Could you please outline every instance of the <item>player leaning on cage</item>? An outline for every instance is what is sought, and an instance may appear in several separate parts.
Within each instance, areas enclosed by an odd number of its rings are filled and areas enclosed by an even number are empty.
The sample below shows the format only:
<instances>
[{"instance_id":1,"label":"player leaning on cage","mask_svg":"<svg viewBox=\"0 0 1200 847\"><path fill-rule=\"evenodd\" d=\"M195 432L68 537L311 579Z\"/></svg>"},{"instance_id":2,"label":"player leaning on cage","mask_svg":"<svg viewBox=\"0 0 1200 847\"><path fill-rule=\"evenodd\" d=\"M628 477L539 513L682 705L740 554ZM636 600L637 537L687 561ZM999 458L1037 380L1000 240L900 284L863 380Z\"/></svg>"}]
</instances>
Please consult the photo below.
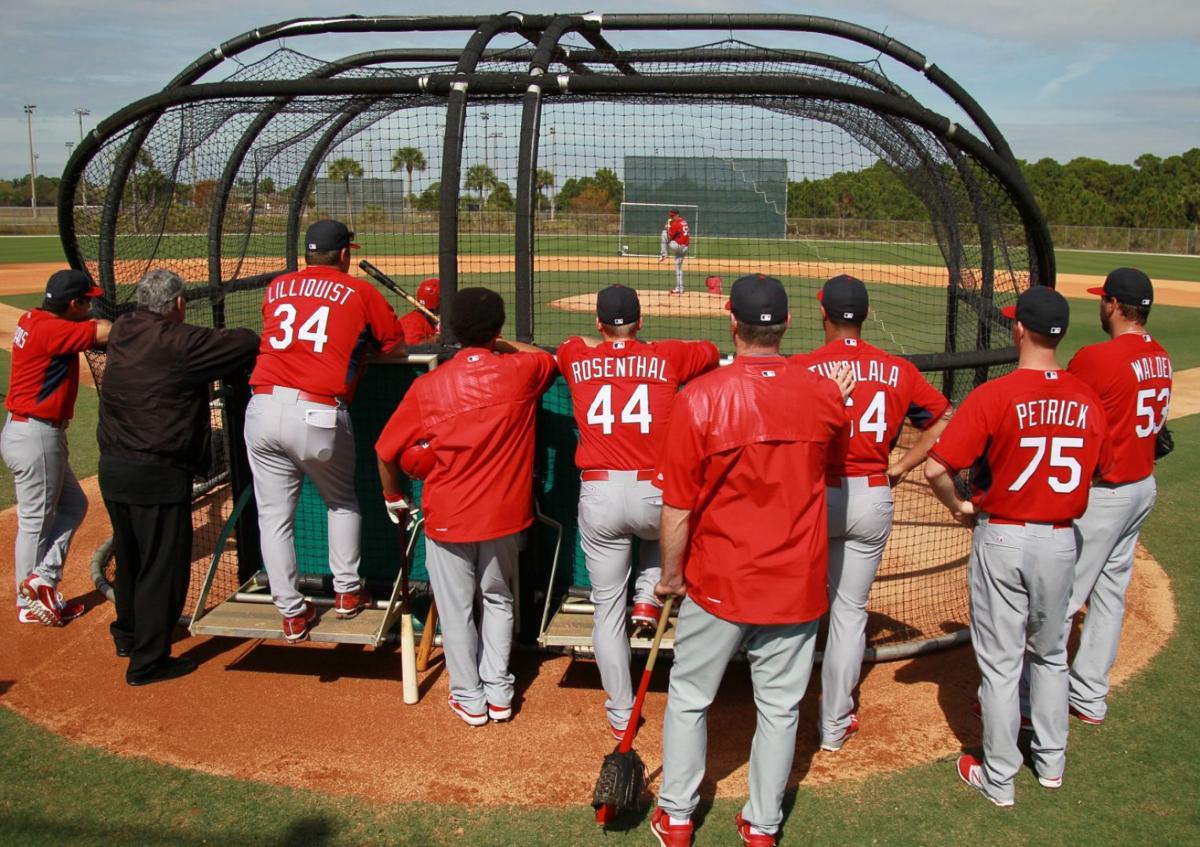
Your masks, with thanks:
<instances>
[{"instance_id":1,"label":"player leaning on cage","mask_svg":"<svg viewBox=\"0 0 1200 847\"><path fill-rule=\"evenodd\" d=\"M1153 299L1153 285L1146 274L1133 268L1118 268L1108 275L1103 287L1088 290L1099 297L1100 324L1111 340L1081 348L1072 359L1067 370L1087 384L1100 396L1115 460L1091 489L1086 512L1075 523L1077 550L1074 585L1068 610L1068 621L1087 603L1079 644L1070 666L1070 710L1084 723L1096 725L1105 722L1108 676L1117 652L1123 620L1125 593L1132 573L1137 537L1156 500L1156 484L1153 474L1157 438L1166 422L1174 372L1166 350L1145 331Z\"/></svg>"},{"instance_id":2,"label":"player leaning on cage","mask_svg":"<svg viewBox=\"0 0 1200 847\"><path fill-rule=\"evenodd\" d=\"M659 262L665 261L669 255L674 258L676 279L674 286L670 293L680 295L684 293L683 270L684 260L689 250L690 236L688 222L682 217L677 209L669 209L668 218L660 237L660 251Z\"/></svg>"},{"instance_id":3,"label":"player leaning on cage","mask_svg":"<svg viewBox=\"0 0 1200 847\"><path fill-rule=\"evenodd\" d=\"M462 347L452 359L414 381L375 443L385 503L395 522L408 508L401 491L400 463L407 450L424 442L433 454L432 467L425 477L421 506L425 518L426 562L441 622L449 681L449 709L472 727L512 718L515 679L508 669L513 636L514 601L511 584L516 567L520 535L533 521L532 499L535 417L538 401L558 373L553 356L536 346L499 339L506 315L501 296L486 288L465 288L456 293L449 312L449 327Z\"/></svg>"},{"instance_id":4,"label":"player leaning on cage","mask_svg":"<svg viewBox=\"0 0 1200 847\"><path fill-rule=\"evenodd\" d=\"M305 233L305 269L280 276L268 285L263 302L263 335L258 360L250 379L253 395L246 411L245 438L258 511L263 560L275 605L282 616L283 635L290 643L306 639L315 611L298 589L293 516L305 476L310 477L328 508L329 565L332 572L337 618L351 618L373 602L359 578L361 513L354 487L355 447L348 405L369 354L390 351L401 343L402 329L392 308L376 288L348 274L353 235L340 221L324 220L312 224Z\"/></svg>"},{"instance_id":5,"label":"player leaning on cage","mask_svg":"<svg viewBox=\"0 0 1200 847\"><path fill-rule=\"evenodd\" d=\"M840 275L828 280L818 294L826 344L794 359L820 375L831 376L842 364L851 366L857 384L847 404L851 423L838 450L832 451L826 477L829 539L829 626L822 664L819 730L821 750L836 751L859 730L852 693L858 682L864 654L868 596L893 525L893 487L913 468L921 463L950 418L951 408L946 398L929 384L913 364L861 340L861 329L870 309L866 284L852 276ZM888 460L906 417L923 434L893 465Z\"/></svg>"},{"instance_id":6,"label":"player leaning on cage","mask_svg":"<svg viewBox=\"0 0 1200 847\"><path fill-rule=\"evenodd\" d=\"M1019 355L1018 369L972 390L931 450L924 471L935 493L960 523L975 527L968 569L971 640L981 674L979 697L983 727L983 760L966 753L957 760L958 777L1000 807L1014 803L1014 779L1023 761L1019 745L1021 660L1030 662L1030 713L1033 735L1030 750L1039 784L1052 789L1062 785L1068 729L1067 613L1075 570L1076 540L1072 524L1087 508L1090 483L1095 472L1107 473L1112 459L1101 402L1087 384L1059 367L1054 351L1066 333L1069 317L1068 301L1052 288L1036 286L1021 294L1016 305L1003 311L1013 321L1012 336ZM961 500L952 474L969 467L973 472L973 499Z\"/></svg>"},{"instance_id":7,"label":"player leaning on cage","mask_svg":"<svg viewBox=\"0 0 1200 847\"><path fill-rule=\"evenodd\" d=\"M22 313L13 332L10 387L5 403L8 415L0 440L0 452L14 479L18 522L14 554L18 622L60 626L82 614L83 603L64 602L57 588L73 535L86 516L88 501L70 467L66 429L73 416L79 381L79 352L106 345L112 323L90 317L91 301L102 293L81 270L62 270L50 275L41 307Z\"/></svg>"},{"instance_id":8,"label":"player leaning on cage","mask_svg":"<svg viewBox=\"0 0 1200 847\"><path fill-rule=\"evenodd\" d=\"M596 303L598 339L575 336L564 341L557 350L558 365L571 391L580 440L574 457L581 472L578 524L594 603L593 649L607 696L607 722L618 741L623 736L633 705L625 611L634 537L639 538L640 572L635 586L632 622L636 628L654 628L661 606L653 591L660 575L658 536L662 493L653 485L654 469L668 424L671 406L679 385L717 366L720 354L712 341L640 341L637 336L642 327L640 302L634 289L614 284L599 292Z\"/></svg>"}]
</instances>

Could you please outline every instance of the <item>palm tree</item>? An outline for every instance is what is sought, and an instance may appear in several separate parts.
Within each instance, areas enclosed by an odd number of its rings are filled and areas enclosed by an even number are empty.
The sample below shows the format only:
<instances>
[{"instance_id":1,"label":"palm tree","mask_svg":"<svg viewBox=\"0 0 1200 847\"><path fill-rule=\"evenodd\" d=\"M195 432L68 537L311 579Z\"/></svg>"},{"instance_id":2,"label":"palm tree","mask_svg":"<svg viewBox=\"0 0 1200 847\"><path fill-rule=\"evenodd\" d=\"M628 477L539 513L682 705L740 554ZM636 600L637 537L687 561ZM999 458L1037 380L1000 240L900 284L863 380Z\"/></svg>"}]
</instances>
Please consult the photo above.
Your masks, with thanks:
<instances>
[{"instance_id":1,"label":"palm tree","mask_svg":"<svg viewBox=\"0 0 1200 847\"><path fill-rule=\"evenodd\" d=\"M551 171L544 169L538 169L535 174L535 189L544 201L547 197L542 193L547 189L552 188L555 184L556 179L554 175ZM554 216L554 205L553 196L551 195L548 201L551 207L551 220Z\"/></svg>"},{"instance_id":2,"label":"palm tree","mask_svg":"<svg viewBox=\"0 0 1200 847\"><path fill-rule=\"evenodd\" d=\"M498 177L488 164L478 164L470 167L467 171L464 183L466 189L479 191L481 195L481 208L486 207L488 197L498 184Z\"/></svg>"},{"instance_id":3,"label":"palm tree","mask_svg":"<svg viewBox=\"0 0 1200 847\"><path fill-rule=\"evenodd\" d=\"M412 181L413 170L423 171L426 167L426 161L422 151L414 147L409 146L398 149L394 152L392 160L392 172L398 171L402 168L407 171L408 187L405 198L405 206L411 213Z\"/></svg>"},{"instance_id":4,"label":"palm tree","mask_svg":"<svg viewBox=\"0 0 1200 847\"><path fill-rule=\"evenodd\" d=\"M331 161L328 166L328 178L332 180L340 180L344 181L346 192L346 201L348 216L350 220L350 230L355 229L349 179L352 177L359 178L363 177L363 168L357 160L347 157L343 157Z\"/></svg>"}]
</instances>

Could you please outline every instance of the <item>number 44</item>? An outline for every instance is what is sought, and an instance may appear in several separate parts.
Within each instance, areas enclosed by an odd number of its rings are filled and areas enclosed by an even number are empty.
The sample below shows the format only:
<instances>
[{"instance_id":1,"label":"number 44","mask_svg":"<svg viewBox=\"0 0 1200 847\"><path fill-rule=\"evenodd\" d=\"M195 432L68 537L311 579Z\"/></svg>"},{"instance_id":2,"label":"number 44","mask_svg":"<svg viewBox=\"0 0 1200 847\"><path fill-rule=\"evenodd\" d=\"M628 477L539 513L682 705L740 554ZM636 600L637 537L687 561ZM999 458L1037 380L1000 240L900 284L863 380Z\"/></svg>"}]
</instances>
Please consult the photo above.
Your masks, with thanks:
<instances>
[{"instance_id":1,"label":"number 44","mask_svg":"<svg viewBox=\"0 0 1200 847\"><path fill-rule=\"evenodd\" d=\"M637 386L620 413L620 424L637 425L641 434L649 434L652 421L652 416L649 409L648 394L648 385L642 384ZM603 434L611 435L616 418L612 411L612 385L606 384L601 386L587 412L587 424L592 425L599 425Z\"/></svg>"}]
</instances>

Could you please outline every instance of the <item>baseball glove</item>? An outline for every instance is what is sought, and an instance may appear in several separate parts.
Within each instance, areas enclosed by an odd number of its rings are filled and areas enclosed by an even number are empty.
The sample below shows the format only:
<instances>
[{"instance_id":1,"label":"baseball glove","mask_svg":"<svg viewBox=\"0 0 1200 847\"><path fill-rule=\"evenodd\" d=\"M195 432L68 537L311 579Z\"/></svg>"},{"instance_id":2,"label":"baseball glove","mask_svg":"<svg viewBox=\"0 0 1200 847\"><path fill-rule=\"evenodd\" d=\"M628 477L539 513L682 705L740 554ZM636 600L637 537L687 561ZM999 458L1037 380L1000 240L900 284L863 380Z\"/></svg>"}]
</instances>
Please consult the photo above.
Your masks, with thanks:
<instances>
[{"instance_id":1,"label":"baseball glove","mask_svg":"<svg viewBox=\"0 0 1200 847\"><path fill-rule=\"evenodd\" d=\"M604 805L610 805L617 814L628 811L636 810L640 807L646 784L646 769L643 762L635 751L620 752L615 750L605 757L594 791L592 805L597 809Z\"/></svg>"},{"instance_id":2,"label":"baseball glove","mask_svg":"<svg viewBox=\"0 0 1200 847\"><path fill-rule=\"evenodd\" d=\"M1155 459L1158 460L1170 454L1175 447L1173 437L1165 423L1157 435L1155 447Z\"/></svg>"}]
</instances>

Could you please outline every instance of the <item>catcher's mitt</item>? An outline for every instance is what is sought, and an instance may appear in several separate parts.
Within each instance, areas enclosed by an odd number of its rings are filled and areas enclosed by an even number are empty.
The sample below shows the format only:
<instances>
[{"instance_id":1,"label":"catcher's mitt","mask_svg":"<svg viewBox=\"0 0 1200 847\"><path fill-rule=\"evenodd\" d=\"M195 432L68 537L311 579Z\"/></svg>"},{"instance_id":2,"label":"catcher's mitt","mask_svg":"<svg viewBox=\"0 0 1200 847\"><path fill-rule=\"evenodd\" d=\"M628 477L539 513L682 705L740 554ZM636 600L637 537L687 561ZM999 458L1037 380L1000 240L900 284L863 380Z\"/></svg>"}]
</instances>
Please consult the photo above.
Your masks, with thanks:
<instances>
[{"instance_id":1,"label":"catcher's mitt","mask_svg":"<svg viewBox=\"0 0 1200 847\"><path fill-rule=\"evenodd\" d=\"M643 762L635 751L630 750L624 753L615 751L605 757L594 791L592 805L598 809L604 805L611 806L616 813L633 810L639 808L646 784L646 769Z\"/></svg>"},{"instance_id":2,"label":"catcher's mitt","mask_svg":"<svg viewBox=\"0 0 1200 847\"><path fill-rule=\"evenodd\" d=\"M1165 423L1157 435L1155 447L1155 459L1158 460L1170 454L1175 447L1173 437Z\"/></svg>"}]
</instances>

